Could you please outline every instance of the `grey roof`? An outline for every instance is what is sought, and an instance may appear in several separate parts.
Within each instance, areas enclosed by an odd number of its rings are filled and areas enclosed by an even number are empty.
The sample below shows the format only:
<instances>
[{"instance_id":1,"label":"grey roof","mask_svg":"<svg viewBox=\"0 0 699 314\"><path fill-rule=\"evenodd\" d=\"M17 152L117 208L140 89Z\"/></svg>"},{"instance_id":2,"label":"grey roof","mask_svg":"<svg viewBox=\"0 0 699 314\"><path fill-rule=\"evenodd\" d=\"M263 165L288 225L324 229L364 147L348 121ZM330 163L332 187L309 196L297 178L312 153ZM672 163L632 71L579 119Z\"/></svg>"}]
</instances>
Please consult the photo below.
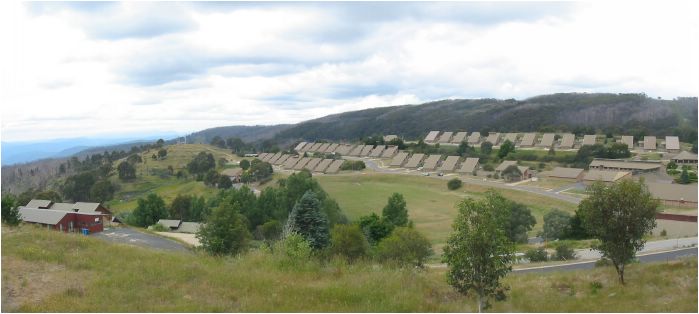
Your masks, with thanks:
<instances>
[{"instance_id":1,"label":"grey roof","mask_svg":"<svg viewBox=\"0 0 699 314\"><path fill-rule=\"evenodd\" d=\"M333 161L333 159L324 159L312 170L315 172L324 172L330 165Z\"/></svg>"},{"instance_id":2,"label":"grey roof","mask_svg":"<svg viewBox=\"0 0 699 314\"><path fill-rule=\"evenodd\" d=\"M300 159L293 168L295 170L299 170L303 169L306 165L311 159L310 157L304 157Z\"/></svg>"},{"instance_id":3,"label":"grey roof","mask_svg":"<svg viewBox=\"0 0 699 314\"><path fill-rule=\"evenodd\" d=\"M283 154L272 164L277 165L281 165L291 156L287 154Z\"/></svg>"},{"instance_id":4,"label":"grey roof","mask_svg":"<svg viewBox=\"0 0 699 314\"><path fill-rule=\"evenodd\" d=\"M31 208L43 208L45 209L50 207L52 203L53 202L49 200L31 199L26 205L26 207Z\"/></svg>"},{"instance_id":5,"label":"grey roof","mask_svg":"<svg viewBox=\"0 0 699 314\"><path fill-rule=\"evenodd\" d=\"M679 138L676 136L666 136L665 145L667 150L678 150L680 149L680 145Z\"/></svg>"},{"instance_id":6,"label":"grey roof","mask_svg":"<svg viewBox=\"0 0 699 314\"><path fill-rule=\"evenodd\" d=\"M48 209L55 210L64 211L68 211L72 212L75 204L71 203L53 203L51 207Z\"/></svg>"},{"instance_id":7,"label":"grey roof","mask_svg":"<svg viewBox=\"0 0 699 314\"><path fill-rule=\"evenodd\" d=\"M39 223L51 225L54 225L61 221L68 213L67 211L61 211L45 209L32 208L24 207L19 208L20 219L26 222Z\"/></svg>"},{"instance_id":8,"label":"grey roof","mask_svg":"<svg viewBox=\"0 0 699 314\"><path fill-rule=\"evenodd\" d=\"M646 183L652 195L662 200L681 201L683 200L689 202L697 203L697 185L684 185L680 184L658 183Z\"/></svg>"},{"instance_id":9,"label":"grey roof","mask_svg":"<svg viewBox=\"0 0 699 314\"><path fill-rule=\"evenodd\" d=\"M360 153L360 156L364 157L369 155L369 154L372 150L373 149L373 145L365 145Z\"/></svg>"},{"instance_id":10,"label":"grey roof","mask_svg":"<svg viewBox=\"0 0 699 314\"><path fill-rule=\"evenodd\" d=\"M634 148L634 137L632 136L621 136L621 142L627 144L627 145L629 149L630 150Z\"/></svg>"},{"instance_id":11,"label":"grey roof","mask_svg":"<svg viewBox=\"0 0 699 314\"><path fill-rule=\"evenodd\" d=\"M597 136L595 135L584 135L582 145L592 145L596 144L596 140Z\"/></svg>"},{"instance_id":12,"label":"grey roof","mask_svg":"<svg viewBox=\"0 0 699 314\"><path fill-rule=\"evenodd\" d=\"M440 143L449 143L453 135L453 132L444 132L440 137L438 141Z\"/></svg>"},{"instance_id":13,"label":"grey roof","mask_svg":"<svg viewBox=\"0 0 699 314\"><path fill-rule=\"evenodd\" d=\"M575 139L575 135L571 133L564 133L566 134L562 134L561 143L559 147L562 148L572 148L574 145Z\"/></svg>"},{"instance_id":14,"label":"grey roof","mask_svg":"<svg viewBox=\"0 0 699 314\"><path fill-rule=\"evenodd\" d=\"M313 171L318 164L322 161L322 158L313 158L309 160L303 168Z\"/></svg>"},{"instance_id":15,"label":"grey roof","mask_svg":"<svg viewBox=\"0 0 699 314\"><path fill-rule=\"evenodd\" d=\"M366 145L359 144L361 145L358 145L347 154L347 155L352 156L360 156L361 153L365 146Z\"/></svg>"},{"instance_id":16,"label":"grey roof","mask_svg":"<svg viewBox=\"0 0 699 314\"><path fill-rule=\"evenodd\" d=\"M331 143L327 149L326 148L325 153L331 153L335 152L339 145L340 144L335 143Z\"/></svg>"},{"instance_id":17,"label":"grey roof","mask_svg":"<svg viewBox=\"0 0 699 314\"><path fill-rule=\"evenodd\" d=\"M178 232L185 233L191 233L193 234L198 232L202 224L197 222L182 222L177 230Z\"/></svg>"},{"instance_id":18,"label":"grey roof","mask_svg":"<svg viewBox=\"0 0 699 314\"><path fill-rule=\"evenodd\" d=\"M437 165L440 160L442 156L438 154L434 154L436 155L429 155L427 159L424 161L423 168L425 170L432 170L436 169Z\"/></svg>"},{"instance_id":19,"label":"grey roof","mask_svg":"<svg viewBox=\"0 0 699 314\"><path fill-rule=\"evenodd\" d=\"M458 172L463 173L473 173L477 166L479 161L479 158L469 157L462 163L460 168L456 171Z\"/></svg>"},{"instance_id":20,"label":"grey roof","mask_svg":"<svg viewBox=\"0 0 699 314\"><path fill-rule=\"evenodd\" d=\"M519 133L506 133L503 141L508 140L514 144L516 144L517 136L518 138Z\"/></svg>"},{"instance_id":21,"label":"grey roof","mask_svg":"<svg viewBox=\"0 0 699 314\"><path fill-rule=\"evenodd\" d=\"M697 155L686 151L682 151L677 155L672 158L672 160L692 160L697 161Z\"/></svg>"},{"instance_id":22,"label":"grey roof","mask_svg":"<svg viewBox=\"0 0 699 314\"><path fill-rule=\"evenodd\" d=\"M370 152L369 156L372 157L380 157L386 147L385 145L378 145Z\"/></svg>"},{"instance_id":23,"label":"grey roof","mask_svg":"<svg viewBox=\"0 0 699 314\"><path fill-rule=\"evenodd\" d=\"M536 133L525 133L523 136L519 146L522 146L529 147L534 145L534 142L536 137Z\"/></svg>"},{"instance_id":24,"label":"grey roof","mask_svg":"<svg viewBox=\"0 0 699 314\"><path fill-rule=\"evenodd\" d=\"M440 131L430 131L427 135L424 140L426 142L434 142L437 138L438 134L439 136Z\"/></svg>"},{"instance_id":25,"label":"grey roof","mask_svg":"<svg viewBox=\"0 0 699 314\"><path fill-rule=\"evenodd\" d=\"M397 155L394 156L390 164L391 167L399 167L403 165L405 161L408 156L408 152L403 151L399 151Z\"/></svg>"},{"instance_id":26,"label":"grey roof","mask_svg":"<svg viewBox=\"0 0 699 314\"><path fill-rule=\"evenodd\" d=\"M349 155L350 151L352 150L354 146L353 145L345 144L341 144L343 145L339 145L335 152L341 155Z\"/></svg>"},{"instance_id":27,"label":"grey roof","mask_svg":"<svg viewBox=\"0 0 699 314\"><path fill-rule=\"evenodd\" d=\"M458 156L447 156L447 157L439 168L440 171L454 171L455 168L457 163L458 162L460 157Z\"/></svg>"},{"instance_id":28,"label":"grey roof","mask_svg":"<svg viewBox=\"0 0 699 314\"><path fill-rule=\"evenodd\" d=\"M265 161L265 158L270 154L266 153L261 153L258 155L258 159L262 161Z\"/></svg>"},{"instance_id":29,"label":"grey roof","mask_svg":"<svg viewBox=\"0 0 699 314\"><path fill-rule=\"evenodd\" d=\"M476 144L480 142L480 139L481 137L479 132L474 132L469 135L467 141L470 144Z\"/></svg>"},{"instance_id":30,"label":"grey roof","mask_svg":"<svg viewBox=\"0 0 699 314\"><path fill-rule=\"evenodd\" d=\"M283 167L286 169L292 169L300 159L298 156L294 156L290 157L284 162Z\"/></svg>"},{"instance_id":31,"label":"grey roof","mask_svg":"<svg viewBox=\"0 0 699 314\"><path fill-rule=\"evenodd\" d=\"M315 143L310 147L309 151L312 152L317 152L319 149L323 144L324 143Z\"/></svg>"},{"instance_id":32,"label":"grey roof","mask_svg":"<svg viewBox=\"0 0 699 314\"><path fill-rule=\"evenodd\" d=\"M600 167L605 168L609 168L627 170L651 170L660 168L661 164L660 162L646 161L629 161L621 159L593 159L589 166L590 167L595 168Z\"/></svg>"},{"instance_id":33,"label":"grey roof","mask_svg":"<svg viewBox=\"0 0 699 314\"><path fill-rule=\"evenodd\" d=\"M454 143L459 144L464 141L467 135L467 132L457 132L452 138L451 143Z\"/></svg>"},{"instance_id":34,"label":"grey roof","mask_svg":"<svg viewBox=\"0 0 699 314\"><path fill-rule=\"evenodd\" d=\"M267 160L268 163L273 164L281 157L282 153L280 152L278 152L272 157Z\"/></svg>"},{"instance_id":35,"label":"grey roof","mask_svg":"<svg viewBox=\"0 0 699 314\"><path fill-rule=\"evenodd\" d=\"M304 142L300 142L299 145L298 143L294 150L298 151L302 151L300 150L308 143Z\"/></svg>"},{"instance_id":36,"label":"grey roof","mask_svg":"<svg viewBox=\"0 0 699 314\"><path fill-rule=\"evenodd\" d=\"M584 170L585 169L578 168L574 168L556 167L551 171L544 174L550 177L563 178L576 179Z\"/></svg>"},{"instance_id":37,"label":"grey roof","mask_svg":"<svg viewBox=\"0 0 699 314\"><path fill-rule=\"evenodd\" d=\"M420 162L421 162L425 155L421 153L417 153L412 155L405 165L406 168L417 168Z\"/></svg>"},{"instance_id":38,"label":"grey roof","mask_svg":"<svg viewBox=\"0 0 699 314\"><path fill-rule=\"evenodd\" d=\"M621 171L615 171L593 170L589 170L584 176L583 180L592 181L614 182L629 175L630 177L631 172Z\"/></svg>"},{"instance_id":39,"label":"grey roof","mask_svg":"<svg viewBox=\"0 0 699 314\"><path fill-rule=\"evenodd\" d=\"M330 165L325 171L325 173L336 173L339 171L340 167L344 162L344 160L338 159L339 160L334 160Z\"/></svg>"},{"instance_id":40,"label":"grey roof","mask_svg":"<svg viewBox=\"0 0 699 314\"><path fill-rule=\"evenodd\" d=\"M544 133L539 144L539 146L546 147L551 147L555 138L555 134L553 133Z\"/></svg>"},{"instance_id":41,"label":"grey roof","mask_svg":"<svg viewBox=\"0 0 699 314\"><path fill-rule=\"evenodd\" d=\"M318 152L323 153L330 147L331 143L324 143L322 144L321 144L317 151Z\"/></svg>"},{"instance_id":42,"label":"grey roof","mask_svg":"<svg viewBox=\"0 0 699 314\"><path fill-rule=\"evenodd\" d=\"M653 150L657 149L657 141L655 136L645 136L644 139L643 144L643 148L647 150Z\"/></svg>"},{"instance_id":43,"label":"grey roof","mask_svg":"<svg viewBox=\"0 0 699 314\"><path fill-rule=\"evenodd\" d=\"M517 161L511 160L504 160L496 169L495 167L495 171L503 171L508 167L511 165L517 165Z\"/></svg>"},{"instance_id":44,"label":"grey roof","mask_svg":"<svg viewBox=\"0 0 699 314\"><path fill-rule=\"evenodd\" d=\"M386 158L391 158L395 155L398 150L398 146L387 146L385 150L383 152L381 156L381 157Z\"/></svg>"},{"instance_id":45,"label":"grey roof","mask_svg":"<svg viewBox=\"0 0 699 314\"><path fill-rule=\"evenodd\" d=\"M157 222L157 223L169 228L174 229L178 228L180 226L181 222L181 220L180 220L161 219Z\"/></svg>"},{"instance_id":46,"label":"grey roof","mask_svg":"<svg viewBox=\"0 0 699 314\"><path fill-rule=\"evenodd\" d=\"M488 142L489 142L494 145L497 145L500 137L500 133L494 132L490 132L486 140Z\"/></svg>"}]
</instances>

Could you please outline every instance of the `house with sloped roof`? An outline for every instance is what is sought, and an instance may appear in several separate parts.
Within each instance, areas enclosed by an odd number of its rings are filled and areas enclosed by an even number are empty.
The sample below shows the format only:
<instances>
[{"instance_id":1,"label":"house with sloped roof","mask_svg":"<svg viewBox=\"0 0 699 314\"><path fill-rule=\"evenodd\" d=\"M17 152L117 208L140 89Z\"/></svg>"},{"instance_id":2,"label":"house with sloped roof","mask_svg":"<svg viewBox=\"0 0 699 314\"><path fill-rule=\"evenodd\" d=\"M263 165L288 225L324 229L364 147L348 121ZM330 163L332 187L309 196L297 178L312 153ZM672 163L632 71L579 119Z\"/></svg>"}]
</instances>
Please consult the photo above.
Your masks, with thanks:
<instances>
[{"instance_id":1,"label":"house with sloped roof","mask_svg":"<svg viewBox=\"0 0 699 314\"><path fill-rule=\"evenodd\" d=\"M566 134L562 134L561 141L559 148L566 149L572 149L574 145L575 141L575 135L571 133L564 133Z\"/></svg>"},{"instance_id":2,"label":"house with sloped roof","mask_svg":"<svg viewBox=\"0 0 699 314\"><path fill-rule=\"evenodd\" d=\"M632 136L621 136L621 137L620 141L628 146L628 149L631 150L634 148L634 137Z\"/></svg>"},{"instance_id":3,"label":"house with sloped roof","mask_svg":"<svg viewBox=\"0 0 699 314\"><path fill-rule=\"evenodd\" d=\"M38 208L20 207L19 210L20 219L26 223L36 224L49 229L65 232L83 232L83 229L88 233L102 232L105 219L107 215L94 211L69 211Z\"/></svg>"},{"instance_id":4,"label":"house with sloped roof","mask_svg":"<svg viewBox=\"0 0 699 314\"><path fill-rule=\"evenodd\" d=\"M470 174L474 174L478 168L479 162L479 158L472 157L468 157L463 163L462 161L461 167L456 171L460 173Z\"/></svg>"},{"instance_id":5,"label":"house with sloped roof","mask_svg":"<svg viewBox=\"0 0 699 314\"><path fill-rule=\"evenodd\" d=\"M534 142L536 137L536 133L525 133L522 138L521 142L519 144L520 147L530 147L534 146Z\"/></svg>"},{"instance_id":6,"label":"house with sloped roof","mask_svg":"<svg viewBox=\"0 0 699 314\"><path fill-rule=\"evenodd\" d=\"M626 171L600 170L590 170L583 176L583 181L586 183L592 183L598 181L605 183L613 183L620 180L625 179L630 179L633 173Z\"/></svg>"},{"instance_id":7,"label":"house with sloped roof","mask_svg":"<svg viewBox=\"0 0 699 314\"><path fill-rule=\"evenodd\" d=\"M592 145L596 144L596 142L597 136L593 134L591 135L584 135L582 143L583 147L585 145Z\"/></svg>"},{"instance_id":8,"label":"house with sloped roof","mask_svg":"<svg viewBox=\"0 0 699 314\"><path fill-rule=\"evenodd\" d=\"M451 140L453 135L453 132L445 132L439 137L438 142L441 143L450 143Z\"/></svg>"},{"instance_id":9,"label":"house with sloped roof","mask_svg":"<svg viewBox=\"0 0 699 314\"><path fill-rule=\"evenodd\" d=\"M627 171L631 172L635 174L641 173L652 172L659 170L662 166L661 162L657 161L636 161L621 159L610 159L596 158L592 160L589 166L589 169L598 170L606 170Z\"/></svg>"},{"instance_id":10,"label":"house with sloped roof","mask_svg":"<svg viewBox=\"0 0 699 314\"><path fill-rule=\"evenodd\" d=\"M578 168L555 167L552 171L542 172L539 175L544 176L551 178L566 180L575 181L582 181L584 174L584 169Z\"/></svg>"},{"instance_id":11,"label":"house with sloped roof","mask_svg":"<svg viewBox=\"0 0 699 314\"><path fill-rule=\"evenodd\" d=\"M424 139L424 142L427 143L433 143L437 140L438 134L439 136L440 131L430 131L426 136Z\"/></svg>"},{"instance_id":12,"label":"house with sloped roof","mask_svg":"<svg viewBox=\"0 0 699 314\"><path fill-rule=\"evenodd\" d=\"M683 164L693 165L697 165L697 154L695 154L685 151L681 152L670 159L677 164L685 165Z\"/></svg>"},{"instance_id":13,"label":"house with sloped roof","mask_svg":"<svg viewBox=\"0 0 699 314\"><path fill-rule=\"evenodd\" d=\"M646 182L649 192L664 205L669 206L684 207L697 208L698 205L697 200L697 185L693 184L691 185L687 185L671 183L662 183Z\"/></svg>"},{"instance_id":14,"label":"house with sloped roof","mask_svg":"<svg viewBox=\"0 0 699 314\"><path fill-rule=\"evenodd\" d=\"M455 144L459 144L465 140L467 135L467 132L458 132L452 137L451 142L451 143Z\"/></svg>"},{"instance_id":15,"label":"house with sloped roof","mask_svg":"<svg viewBox=\"0 0 699 314\"><path fill-rule=\"evenodd\" d=\"M666 136L665 143L666 151L675 153L680 151L680 142L678 137L676 136Z\"/></svg>"},{"instance_id":16,"label":"house with sloped roof","mask_svg":"<svg viewBox=\"0 0 699 314\"><path fill-rule=\"evenodd\" d=\"M231 181L231 182L236 183L241 182L241 177L243 172L243 168L227 168L229 169L224 169L221 173L221 175L229 177Z\"/></svg>"},{"instance_id":17,"label":"house with sloped roof","mask_svg":"<svg viewBox=\"0 0 699 314\"><path fill-rule=\"evenodd\" d=\"M173 231L176 230L180 227L181 221L182 220L164 219L159 219L157 223Z\"/></svg>"},{"instance_id":18,"label":"house with sloped roof","mask_svg":"<svg viewBox=\"0 0 699 314\"><path fill-rule=\"evenodd\" d=\"M409 154L408 152L404 151L399 151L393 158L389 166L392 167L402 167L405 162Z\"/></svg>"},{"instance_id":19,"label":"house with sloped roof","mask_svg":"<svg viewBox=\"0 0 699 314\"><path fill-rule=\"evenodd\" d=\"M643 149L646 150L656 150L657 148L657 140L655 136L645 136L643 142Z\"/></svg>"}]
</instances>

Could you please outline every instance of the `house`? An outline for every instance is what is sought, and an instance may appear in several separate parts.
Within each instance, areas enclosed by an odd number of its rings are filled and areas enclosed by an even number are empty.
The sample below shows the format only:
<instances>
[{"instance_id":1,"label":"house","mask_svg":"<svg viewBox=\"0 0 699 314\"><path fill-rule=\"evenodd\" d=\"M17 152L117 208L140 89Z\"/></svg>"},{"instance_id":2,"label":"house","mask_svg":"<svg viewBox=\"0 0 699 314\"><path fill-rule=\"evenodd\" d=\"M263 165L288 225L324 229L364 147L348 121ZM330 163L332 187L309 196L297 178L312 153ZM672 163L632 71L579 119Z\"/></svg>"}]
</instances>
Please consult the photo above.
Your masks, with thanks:
<instances>
[{"instance_id":1,"label":"house","mask_svg":"<svg viewBox=\"0 0 699 314\"><path fill-rule=\"evenodd\" d=\"M634 137L632 136L621 136L621 143L625 143L628 147L629 150L632 150L634 147Z\"/></svg>"},{"instance_id":2,"label":"house","mask_svg":"<svg viewBox=\"0 0 699 314\"><path fill-rule=\"evenodd\" d=\"M590 170L583 176L583 181L586 183L592 183L598 181L606 183L612 183L622 179L630 179L632 175L631 172L625 171L614 171L594 170Z\"/></svg>"},{"instance_id":3,"label":"house","mask_svg":"<svg viewBox=\"0 0 699 314\"><path fill-rule=\"evenodd\" d=\"M369 157L381 157L382 154L386 147L385 145L378 145L370 152Z\"/></svg>"},{"instance_id":4,"label":"house","mask_svg":"<svg viewBox=\"0 0 699 314\"><path fill-rule=\"evenodd\" d=\"M503 142L508 140L513 144L517 144L516 142L519 135L519 133L506 133Z\"/></svg>"},{"instance_id":5,"label":"house","mask_svg":"<svg viewBox=\"0 0 699 314\"><path fill-rule=\"evenodd\" d=\"M349 153L353 150L354 146L352 145L346 144L342 144L341 146L340 144L334 152L340 155L349 155Z\"/></svg>"},{"instance_id":6,"label":"house","mask_svg":"<svg viewBox=\"0 0 699 314\"><path fill-rule=\"evenodd\" d=\"M53 203L52 201L48 200L43 200L33 199L24 207L34 208L45 209L49 209Z\"/></svg>"},{"instance_id":7,"label":"house","mask_svg":"<svg viewBox=\"0 0 699 314\"><path fill-rule=\"evenodd\" d=\"M399 167L403 166L403 165L409 154L409 153L404 151L400 151L397 155L394 156L389 166L392 167Z\"/></svg>"},{"instance_id":8,"label":"house","mask_svg":"<svg viewBox=\"0 0 699 314\"><path fill-rule=\"evenodd\" d=\"M582 181L584 174L584 169L579 168L575 168L555 167L552 171L546 172L541 173L542 176L546 176L550 178L560 179L574 181L579 182L577 181Z\"/></svg>"},{"instance_id":9,"label":"house","mask_svg":"<svg viewBox=\"0 0 699 314\"><path fill-rule=\"evenodd\" d=\"M454 171L455 168L460 158L459 156L447 156L447 157L439 168L438 170L443 171L450 171L448 172Z\"/></svg>"},{"instance_id":10,"label":"house","mask_svg":"<svg viewBox=\"0 0 699 314\"><path fill-rule=\"evenodd\" d=\"M229 177L231 181L231 182L236 183L241 182L241 176L243 172L243 168L230 168L223 170L221 173L221 175Z\"/></svg>"},{"instance_id":11,"label":"house","mask_svg":"<svg viewBox=\"0 0 699 314\"><path fill-rule=\"evenodd\" d=\"M492 146L498 145L499 140L500 136L500 133L494 132L490 132L486 140L487 141L494 145Z\"/></svg>"},{"instance_id":12,"label":"house","mask_svg":"<svg viewBox=\"0 0 699 314\"><path fill-rule=\"evenodd\" d=\"M479 132L474 132L469 135L467 140L468 144L473 145L477 144L480 142L481 136Z\"/></svg>"},{"instance_id":13,"label":"house","mask_svg":"<svg viewBox=\"0 0 699 314\"><path fill-rule=\"evenodd\" d=\"M315 158L311 158L306 164L303 168L304 169L306 169L312 172L315 168L322 160L322 158L317 158L317 157Z\"/></svg>"},{"instance_id":14,"label":"house","mask_svg":"<svg viewBox=\"0 0 699 314\"><path fill-rule=\"evenodd\" d=\"M479 158L475 158L469 157L462 163L460 168L456 171L460 173L474 174L475 172L478 168L479 162Z\"/></svg>"},{"instance_id":15,"label":"house","mask_svg":"<svg viewBox=\"0 0 699 314\"><path fill-rule=\"evenodd\" d=\"M655 136L645 136L643 142L643 149L646 150L656 150L657 148L657 141Z\"/></svg>"},{"instance_id":16,"label":"house","mask_svg":"<svg viewBox=\"0 0 699 314\"><path fill-rule=\"evenodd\" d=\"M396 135L385 135L383 138L384 142L389 142L393 140L398 139L398 136Z\"/></svg>"},{"instance_id":17,"label":"house","mask_svg":"<svg viewBox=\"0 0 699 314\"><path fill-rule=\"evenodd\" d=\"M314 143L308 151L313 152L318 152L320 148L324 143Z\"/></svg>"},{"instance_id":18,"label":"house","mask_svg":"<svg viewBox=\"0 0 699 314\"><path fill-rule=\"evenodd\" d=\"M452 138L451 143L458 144L459 144L464 141L467 135L467 132L457 132Z\"/></svg>"},{"instance_id":19,"label":"house","mask_svg":"<svg viewBox=\"0 0 699 314\"><path fill-rule=\"evenodd\" d=\"M438 154L434 154L436 155L429 155L425 160L423 165L423 169L426 170L435 170L442 156Z\"/></svg>"},{"instance_id":20,"label":"house","mask_svg":"<svg viewBox=\"0 0 699 314\"><path fill-rule=\"evenodd\" d=\"M671 160L675 162L676 164L685 165L685 164L692 165L697 165L697 155L686 151L682 151L677 155L671 158Z\"/></svg>"},{"instance_id":21,"label":"house","mask_svg":"<svg viewBox=\"0 0 699 314\"><path fill-rule=\"evenodd\" d=\"M453 132L444 132L441 137L440 136L438 142L441 143L448 143L451 141L453 134Z\"/></svg>"},{"instance_id":22,"label":"house","mask_svg":"<svg viewBox=\"0 0 699 314\"><path fill-rule=\"evenodd\" d=\"M405 168L417 168L420 162L422 162L423 159L425 155L420 153L417 153L412 155L405 165Z\"/></svg>"},{"instance_id":23,"label":"house","mask_svg":"<svg viewBox=\"0 0 699 314\"><path fill-rule=\"evenodd\" d=\"M334 153L337 149L339 146L339 144L335 143L331 143L325 151L325 153Z\"/></svg>"},{"instance_id":24,"label":"house","mask_svg":"<svg viewBox=\"0 0 699 314\"><path fill-rule=\"evenodd\" d=\"M596 144L597 136L595 135L584 135L582 143L582 146L587 145L592 145Z\"/></svg>"},{"instance_id":25,"label":"house","mask_svg":"<svg viewBox=\"0 0 699 314\"><path fill-rule=\"evenodd\" d=\"M291 156L287 154L283 154L272 164L275 165L281 165Z\"/></svg>"},{"instance_id":26,"label":"house","mask_svg":"<svg viewBox=\"0 0 699 314\"><path fill-rule=\"evenodd\" d=\"M51 201L47 200L42 200L32 199L25 207L29 208L48 209L69 212L94 213L99 213L105 216L106 221L111 221L112 217L112 212L100 203L88 202L64 203L55 203Z\"/></svg>"},{"instance_id":27,"label":"house","mask_svg":"<svg viewBox=\"0 0 699 314\"><path fill-rule=\"evenodd\" d=\"M159 219L157 223L165 227L170 229L172 231L176 230L180 227L181 221L182 220Z\"/></svg>"},{"instance_id":28,"label":"house","mask_svg":"<svg viewBox=\"0 0 699 314\"><path fill-rule=\"evenodd\" d=\"M292 157L287 158L283 165L284 169L288 169L287 170L293 169L300 159L298 156L290 156Z\"/></svg>"},{"instance_id":29,"label":"house","mask_svg":"<svg viewBox=\"0 0 699 314\"><path fill-rule=\"evenodd\" d=\"M540 142L538 145L538 146L543 147L552 147L555 138L555 134L553 133L544 133L542 137Z\"/></svg>"},{"instance_id":30,"label":"house","mask_svg":"<svg viewBox=\"0 0 699 314\"><path fill-rule=\"evenodd\" d=\"M344 160L341 160L337 159L339 160L334 160L328 167L325 171L325 173L335 173L339 172L341 166L344 162Z\"/></svg>"},{"instance_id":31,"label":"house","mask_svg":"<svg viewBox=\"0 0 699 314\"><path fill-rule=\"evenodd\" d=\"M19 207L20 219L24 222L45 226L49 229L58 230L64 232L83 232L84 229L89 233L103 232L103 223L106 215L99 212L90 212L68 211L39 208Z\"/></svg>"},{"instance_id":32,"label":"house","mask_svg":"<svg viewBox=\"0 0 699 314\"><path fill-rule=\"evenodd\" d=\"M201 223L193 222L182 222L177 230L177 232L194 234L198 232L202 225Z\"/></svg>"},{"instance_id":33,"label":"house","mask_svg":"<svg viewBox=\"0 0 699 314\"><path fill-rule=\"evenodd\" d=\"M396 155L396 154L398 150L398 146L387 146L383 152L381 156L383 158L391 158Z\"/></svg>"},{"instance_id":34,"label":"house","mask_svg":"<svg viewBox=\"0 0 699 314\"><path fill-rule=\"evenodd\" d=\"M676 136L666 136L665 145L667 151L675 153L680 151L680 145L679 138Z\"/></svg>"},{"instance_id":35,"label":"house","mask_svg":"<svg viewBox=\"0 0 699 314\"><path fill-rule=\"evenodd\" d=\"M304 147L307 143L308 142L301 142L293 149L297 152L302 152Z\"/></svg>"},{"instance_id":36,"label":"house","mask_svg":"<svg viewBox=\"0 0 699 314\"><path fill-rule=\"evenodd\" d=\"M347 154L350 156L360 156L361 153L365 146L366 145L358 145Z\"/></svg>"},{"instance_id":37,"label":"house","mask_svg":"<svg viewBox=\"0 0 699 314\"><path fill-rule=\"evenodd\" d=\"M536 137L536 133L525 133L519 145L521 147L530 147L534 146L534 142Z\"/></svg>"},{"instance_id":38,"label":"house","mask_svg":"<svg viewBox=\"0 0 699 314\"><path fill-rule=\"evenodd\" d=\"M571 133L566 133L564 134L563 134L561 139L561 143L558 147L565 149L572 149L574 145L575 139L575 135Z\"/></svg>"},{"instance_id":39,"label":"house","mask_svg":"<svg viewBox=\"0 0 699 314\"><path fill-rule=\"evenodd\" d=\"M433 143L437 140L438 134L439 136L440 131L430 131L424 139L424 142L427 143Z\"/></svg>"},{"instance_id":40,"label":"house","mask_svg":"<svg viewBox=\"0 0 699 314\"><path fill-rule=\"evenodd\" d=\"M372 145L365 145L361 151L359 156L364 157L365 157L369 156L370 152L374 149L374 146Z\"/></svg>"},{"instance_id":41,"label":"house","mask_svg":"<svg viewBox=\"0 0 699 314\"><path fill-rule=\"evenodd\" d=\"M659 170L662 164L658 161L632 161L621 159L606 159L596 158L589 164L589 169L596 170L605 170L628 171L634 174L643 173L653 172Z\"/></svg>"},{"instance_id":42,"label":"house","mask_svg":"<svg viewBox=\"0 0 699 314\"><path fill-rule=\"evenodd\" d=\"M697 201L697 185L687 185L667 183L646 183L651 194L660 201L663 205L670 206L684 207L697 208L698 204Z\"/></svg>"},{"instance_id":43,"label":"house","mask_svg":"<svg viewBox=\"0 0 699 314\"><path fill-rule=\"evenodd\" d=\"M311 159L310 157L303 157L297 162L293 168L295 170L302 170Z\"/></svg>"},{"instance_id":44,"label":"house","mask_svg":"<svg viewBox=\"0 0 699 314\"><path fill-rule=\"evenodd\" d=\"M517 161L511 160L504 160L499 166L495 168L495 172L501 172L511 165L517 165Z\"/></svg>"},{"instance_id":45,"label":"house","mask_svg":"<svg viewBox=\"0 0 699 314\"><path fill-rule=\"evenodd\" d=\"M321 144L316 152L319 153L325 153L326 150L330 147L331 143L325 143Z\"/></svg>"}]
</instances>

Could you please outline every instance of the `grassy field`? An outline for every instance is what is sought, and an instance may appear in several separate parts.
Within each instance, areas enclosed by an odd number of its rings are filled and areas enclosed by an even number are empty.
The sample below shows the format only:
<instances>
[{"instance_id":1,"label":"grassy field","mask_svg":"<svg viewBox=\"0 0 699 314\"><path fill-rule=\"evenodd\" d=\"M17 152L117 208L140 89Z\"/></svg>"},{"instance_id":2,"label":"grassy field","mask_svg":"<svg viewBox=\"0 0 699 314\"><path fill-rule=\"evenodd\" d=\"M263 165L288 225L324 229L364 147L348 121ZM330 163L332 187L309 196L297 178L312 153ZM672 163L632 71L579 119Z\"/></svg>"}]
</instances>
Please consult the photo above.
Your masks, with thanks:
<instances>
[{"instance_id":1,"label":"grassy field","mask_svg":"<svg viewBox=\"0 0 699 314\"><path fill-rule=\"evenodd\" d=\"M403 270L365 262L349 265L339 260L322 263L314 259L301 261L296 264L283 263L279 256L263 251L252 251L238 258L215 258L199 254L173 253L105 242L95 238L65 234L29 226L14 228L2 226L2 311L43 312L399 312L474 312L474 299L460 295L445 283L445 269ZM587 271L523 275L509 274L504 283L512 287L507 301L495 303L493 311L525 312L697 312L697 266L696 259L670 263L629 265L627 272L627 286L619 286L613 269L608 267Z\"/></svg>"},{"instance_id":2,"label":"grassy field","mask_svg":"<svg viewBox=\"0 0 699 314\"><path fill-rule=\"evenodd\" d=\"M457 212L456 205L466 197L480 198L488 188L478 185L466 184L459 190L451 191L447 189L446 180L430 177L406 175L382 174L367 172L363 174L354 174L330 176L316 176L321 185L331 196L337 200L343 210L351 220L373 212L380 214L390 195L395 192L402 193L406 200L410 218L415 224L416 228L425 234L432 241L438 253L452 230L451 223ZM535 234L543 228L543 215L553 208L574 212L575 205L551 198L545 197L530 193L505 189L498 189L506 197L529 206L538 223L530 233Z\"/></svg>"}]
</instances>

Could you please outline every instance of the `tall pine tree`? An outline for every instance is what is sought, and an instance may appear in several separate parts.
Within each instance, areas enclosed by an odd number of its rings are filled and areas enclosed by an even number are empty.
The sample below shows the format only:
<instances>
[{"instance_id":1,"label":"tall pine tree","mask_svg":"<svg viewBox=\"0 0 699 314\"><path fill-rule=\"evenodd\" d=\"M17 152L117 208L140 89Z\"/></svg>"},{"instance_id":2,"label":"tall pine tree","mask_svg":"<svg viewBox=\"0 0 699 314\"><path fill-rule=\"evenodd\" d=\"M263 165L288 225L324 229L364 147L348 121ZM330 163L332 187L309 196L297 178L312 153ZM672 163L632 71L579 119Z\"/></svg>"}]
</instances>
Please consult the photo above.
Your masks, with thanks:
<instances>
[{"instance_id":1,"label":"tall pine tree","mask_svg":"<svg viewBox=\"0 0 699 314\"><path fill-rule=\"evenodd\" d=\"M326 247L329 243L329 224L326 216L321 209L321 204L314 192L309 190L304 194L294 206L289 216L285 230L286 235L294 232L302 236L310 243L312 248L319 249Z\"/></svg>"}]
</instances>

